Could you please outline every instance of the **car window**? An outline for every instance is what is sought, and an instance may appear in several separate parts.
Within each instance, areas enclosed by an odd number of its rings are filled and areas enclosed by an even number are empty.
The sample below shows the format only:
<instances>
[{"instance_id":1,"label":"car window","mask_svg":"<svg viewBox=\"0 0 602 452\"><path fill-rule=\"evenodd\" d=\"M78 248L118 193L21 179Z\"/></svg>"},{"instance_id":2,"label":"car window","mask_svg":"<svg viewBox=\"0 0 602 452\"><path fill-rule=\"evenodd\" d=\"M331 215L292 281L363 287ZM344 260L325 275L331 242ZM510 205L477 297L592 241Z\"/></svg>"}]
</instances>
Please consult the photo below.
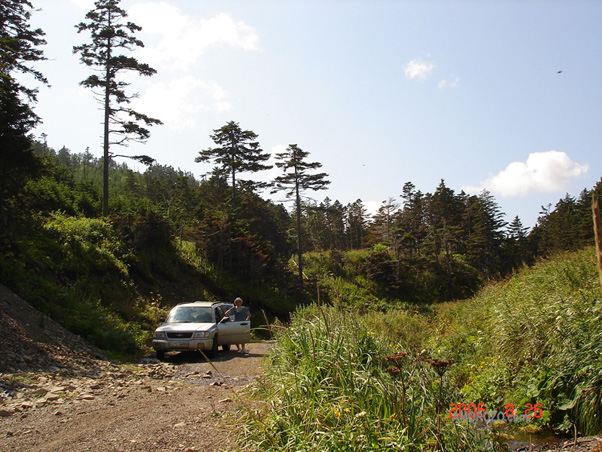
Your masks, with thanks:
<instances>
[{"instance_id":1,"label":"car window","mask_svg":"<svg viewBox=\"0 0 602 452\"><path fill-rule=\"evenodd\" d=\"M240 309L236 309L231 313L231 317L233 321L238 322L242 322L247 320L247 317L249 313L249 308L243 305Z\"/></svg>"},{"instance_id":2,"label":"car window","mask_svg":"<svg viewBox=\"0 0 602 452\"><path fill-rule=\"evenodd\" d=\"M205 307L176 307L170 314L167 320L168 323L209 323L213 322L213 317L211 308Z\"/></svg>"},{"instance_id":3,"label":"car window","mask_svg":"<svg viewBox=\"0 0 602 452\"><path fill-rule=\"evenodd\" d=\"M224 311L224 315L235 306L233 305L224 305L223 307ZM231 321L235 320L234 319L234 312L230 312L228 315Z\"/></svg>"},{"instance_id":4,"label":"car window","mask_svg":"<svg viewBox=\"0 0 602 452\"><path fill-rule=\"evenodd\" d=\"M218 322L224 317L225 313L230 307L231 306L225 305L220 305L216 307L216 318Z\"/></svg>"}]
</instances>

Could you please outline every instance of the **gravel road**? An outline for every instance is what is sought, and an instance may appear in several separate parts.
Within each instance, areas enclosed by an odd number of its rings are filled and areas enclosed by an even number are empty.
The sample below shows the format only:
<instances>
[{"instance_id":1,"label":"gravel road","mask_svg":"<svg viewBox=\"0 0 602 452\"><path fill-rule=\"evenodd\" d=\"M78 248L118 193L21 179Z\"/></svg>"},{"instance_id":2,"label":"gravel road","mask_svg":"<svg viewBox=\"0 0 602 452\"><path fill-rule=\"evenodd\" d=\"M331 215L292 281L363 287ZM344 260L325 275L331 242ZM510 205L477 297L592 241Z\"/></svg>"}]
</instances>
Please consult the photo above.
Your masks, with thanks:
<instances>
[{"instance_id":1,"label":"gravel road","mask_svg":"<svg viewBox=\"0 0 602 452\"><path fill-rule=\"evenodd\" d=\"M106 360L100 352L43 315L0 284L0 452L78 452L83 451L100 452L129 451L193 452L242 450L235 443L235 430L242 411L241 400L236 394L243 395L247 387L261 372L261 362L269 347L270 342L256 342L248 345L251 354L241 355L233 351L219 352L212 366L198 353L169 354L163 362L150 358L134 365L117 365Z\"/></svg>"},{"instance_id":2,"label":"gravel road","mask_svg":"<svg viewBox=\"0 0 602 452\"><path fill-rule=\"evenodd\" d=\"M23 374L2 379L5 393L4 413L0 419L0 451L79 452L171 451L188 452L241 450L235 446L233 431L241 412L241 401L234 392L242 395L250 382L259 374L262 357L269 346L268 342L249 343L250 354L245 356L230 352L220 352L214 363L215 369L197 354L182 354L171 356L162 363L151 360L137 366L117 366L107 363L98 363L99 369L93 377L84 375L65 377L52 373Z\"/></svg>"}]
</instances>

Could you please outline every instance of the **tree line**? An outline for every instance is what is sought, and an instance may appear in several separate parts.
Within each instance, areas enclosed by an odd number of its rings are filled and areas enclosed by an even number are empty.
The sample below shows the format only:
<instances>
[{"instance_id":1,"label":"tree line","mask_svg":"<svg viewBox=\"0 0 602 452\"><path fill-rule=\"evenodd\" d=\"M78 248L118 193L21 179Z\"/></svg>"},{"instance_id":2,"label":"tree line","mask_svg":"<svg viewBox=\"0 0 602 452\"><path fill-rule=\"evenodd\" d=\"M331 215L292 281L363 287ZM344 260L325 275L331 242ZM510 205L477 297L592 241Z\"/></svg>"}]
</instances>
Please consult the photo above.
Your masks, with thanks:
<instances>
[{"instance_id":1,"label":"tree line","mask_svg":"<svg viewBox=\"0 0 602 452\"><path fill-rule=\"evenodd\" d=\"M200 181L193 174L168 166L153 164L142 173L131 170L126 164L111 163L111 218L115 219L130 215L153 215L162 222L163 233L171 240L185 240L194 243L202 256L222 271L243 277L250 284L281 284L290 288L296 285L292 272L299 274L300 254L325 252L335 256L358 250L366 251L362 272L368 279L381 285L387 294L405 300L452 299L469 296L486 280L504 276L539 259L561 251L578 249L593 243L594 235L591 220L591 195L601 196L602 183L582 191L578 197L567 195L554 206L543 207L536 226L529 231L516 216L509 224L494 197L485 191L477 195L455 192L442 181L432 193L421 193L411 181L403 185L398 201L394 198L386 199L374 215L369 214L361 199L347 204L326 197L320 203L297 195L294 182L288 189L295 202L289 207L266 198L252 181L238 180L234 196L231 173L215 170ZM34 142L35 155L47 162L47 174L29 185L30 199L38 199L36 207L47 211L60 210L68 215L101 216L101 188L102 160L87 153L72 153L64 148L56 152L42 143Z\"/></svg>"},{"instance_id":2,"label":"tree line","mask_svg":"<svg viewBox=\"0 0 602 452\"><path fill-rule=\"evenodd\" d=\"M591 208L593 195L599 198L602 191L602 181L591 189L585 189L576 197L567 195L554 206L542 207L537 223L532 229L525 227L517 215L509 223L492 194L484 191L477 195L468 195L462 191L457 193L442 181L432 193L423 193L411 182L404 183L399 198L389 198L382 203L375 215L368 217L360 200L348 206L326 198L322 203L307 206L306 226L312 249L347 250L362 247L373 247L363 270L364 275L388 288L386 292L402 299L427 300L445 300L470 296L486 280L503 277L537 260L565 250L575 250L594 243Z\"/></svg>"}]
</instances>

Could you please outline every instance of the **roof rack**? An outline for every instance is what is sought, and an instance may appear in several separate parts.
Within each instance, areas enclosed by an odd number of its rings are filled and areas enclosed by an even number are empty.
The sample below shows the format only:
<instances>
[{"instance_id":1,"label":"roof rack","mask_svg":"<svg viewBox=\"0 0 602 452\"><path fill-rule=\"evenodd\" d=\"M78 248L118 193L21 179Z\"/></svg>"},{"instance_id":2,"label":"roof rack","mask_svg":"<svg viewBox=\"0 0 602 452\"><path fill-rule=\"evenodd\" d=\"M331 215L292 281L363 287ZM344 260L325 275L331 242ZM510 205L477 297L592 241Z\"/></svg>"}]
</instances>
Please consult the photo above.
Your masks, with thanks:
<instances>
[{"instance_id":1,"label":"roof rack","mask_svg":"<svg viewBox=\"0 0 602 452\"><path fill-rule=\"evenodd\" d=\"M209 303L212 305L223 303L227 303L229 302L219 301L199 300L194 300L196 301L182 302L177 304L176 306L184 305L186 304L205 303Z\"/></svg>"}]
</instances>

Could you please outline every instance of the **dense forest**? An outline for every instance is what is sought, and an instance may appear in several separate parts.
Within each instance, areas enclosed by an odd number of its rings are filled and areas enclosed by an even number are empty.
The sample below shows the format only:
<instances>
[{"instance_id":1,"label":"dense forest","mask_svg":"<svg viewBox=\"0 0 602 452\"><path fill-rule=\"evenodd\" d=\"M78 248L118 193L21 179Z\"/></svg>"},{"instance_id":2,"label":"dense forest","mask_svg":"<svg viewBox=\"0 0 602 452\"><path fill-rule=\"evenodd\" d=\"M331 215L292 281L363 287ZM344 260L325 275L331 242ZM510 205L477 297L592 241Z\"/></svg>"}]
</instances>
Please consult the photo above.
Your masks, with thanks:
<instances>
[{"instance_id":1,"label":"dense forest","mask_svg":"<svg viewBox=\"0 0 602 452\"><path fill-rule=\"evenodd\" d=\"M153 162L148 156L132 156L149 167L141 173L115 160L106 135L103 156L52 149L31 134L39 119L32 110L37 92L18 83L15 73L27 73L43 84L47 80L29 65L43 59L44 32L29 28L31 2L14 0L2 3L1 45L0 117L0 281L45 312L105 348L132 352L144 341L162 309L184 299L245 297L253 308L283 319L298 305L311 301L318 293L328 301L339 297L335 285L322 282L323 278L341 278L366 290L370 295L362 307L379 309L383 304L443 301L469 297L488 279L503 278L519 268L558 251L578 249L594 242L591 220L591 197L601 195L602 182L574 196L567 195L554 206L543 208L536 226L528 231L517 216L508 224L494 197L487 191L475 196L452 190L442 180L432 193L423 193L408 181L371 216L360 199L347 205L326 196L319 203L303 196L304 191L327 190L328 174L316 172L321 164L304 160L309 155L293 144L278 158L282 176L268 183L239 177L267 169L268 154L261 150L257 134L231 121L211 136L218 147L199 151L196 161L213 161L214 170L199 181L191 173ZM105 129L148 139L148 129L120 119L124 112L146 125L157 125L161 122L121 107L127 100L123 85L92 76L81 84L92 89L107 87ZM78 27L80 31L92 30L93 44L76 47L85 64L105 65L113 76L120 70L146 71L151 76L153 69L123 57L103 61L102 22L101 8ZM292 204L275 203L266 194L268 189L285 191ZM123 13L114 2L102 0L99 5ZM135 27L113 37L125 40Z\"/></svg>"},{"instance_id":2,"label":"dense forest","mask_svg":"<svg viewBox=\"0 0 602 452\"><path fill-rule=\"evenodd\" d=\"M576 198L568 194L553 207L542 208L537 224L530 232L516 216L508 225L494 197L488 191L474 196L455 192L442 181L432 193L422 193L409 181L402 188L401 203L392 198L384 202L375 215L369 215L361 200L345 205L326 196L322 202L302 201L302 219L303 253L329 252L334 259L344 259L345 251L368 250L362 270L363 276L378 283L397 298L407 301L442 301L470 296L486 279L503 277L526 264L560 251L575 250L593 244L594 234L591 224L591 201L594 190L599 197L602 182L590 190L585 188ZM226 176L216 175L198 181L191 173L154 163L143 174L111 161L109 222L125 236L137 228L147 230L149 248L169 247L175 241L192 243L201 256L220 272L235 276L246 283L274 285L283 289L296 283L293 270L297 233L293 211L262 196L260 191L248 187L246 181L238 181L237 205L233 207L232 188ZM57 152L34 140L30 149L42 172L29 180L14 201L10 224L19 224L19 218L42 219L55 216L83 218L100 218L102 161L88 153L78 154L63 148Z\"/></svg>"}]
</instances>

